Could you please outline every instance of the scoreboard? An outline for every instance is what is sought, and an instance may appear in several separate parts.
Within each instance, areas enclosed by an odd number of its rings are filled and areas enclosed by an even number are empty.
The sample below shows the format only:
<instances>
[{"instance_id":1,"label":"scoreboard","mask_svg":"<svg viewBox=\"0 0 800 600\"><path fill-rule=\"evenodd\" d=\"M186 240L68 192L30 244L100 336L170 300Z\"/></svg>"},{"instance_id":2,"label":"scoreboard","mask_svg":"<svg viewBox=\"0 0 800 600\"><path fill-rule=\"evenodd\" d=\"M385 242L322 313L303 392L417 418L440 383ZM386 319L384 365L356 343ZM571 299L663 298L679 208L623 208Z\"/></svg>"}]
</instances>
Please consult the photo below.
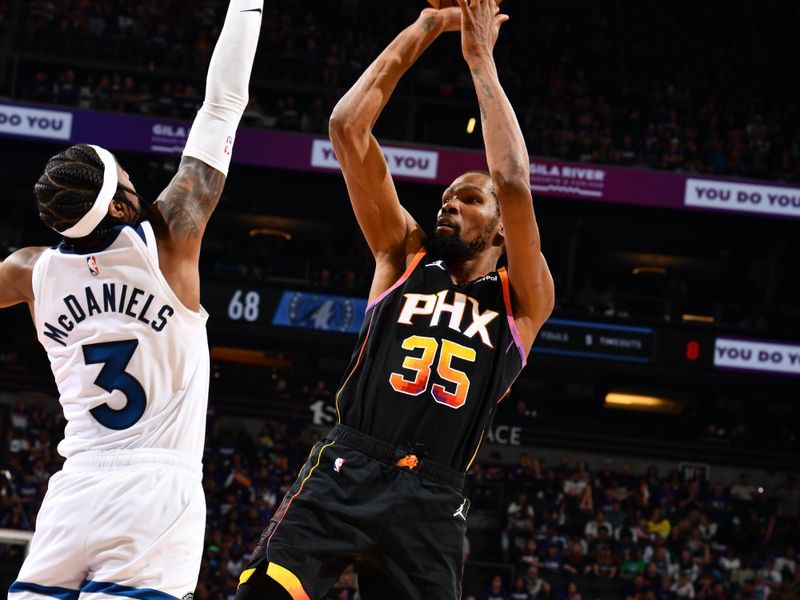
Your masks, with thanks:
<instances>
[{"instance_id":1,"label":"scoreboard","mask_svg":"<svg viewBox=\"0 0 800 600\"><path fill-rule=\"evenodd\" d=\"M533 355L563 356L600 362L639 364L698 370L738 371L800 377L800 340L765 340L741 338L725 335L711 326L689 326L677 324L637 325L621 322L564 318L561 314L548 320L543 326L531 351ZM343 334L356 334L360 329L367 303L365 298L272 287L261 285L248 286L210 282L203 285L202 292L204 305L211 315L211 324L245 327L251 332L285 329L301 330Z\"/></svg>"}]
</instances>

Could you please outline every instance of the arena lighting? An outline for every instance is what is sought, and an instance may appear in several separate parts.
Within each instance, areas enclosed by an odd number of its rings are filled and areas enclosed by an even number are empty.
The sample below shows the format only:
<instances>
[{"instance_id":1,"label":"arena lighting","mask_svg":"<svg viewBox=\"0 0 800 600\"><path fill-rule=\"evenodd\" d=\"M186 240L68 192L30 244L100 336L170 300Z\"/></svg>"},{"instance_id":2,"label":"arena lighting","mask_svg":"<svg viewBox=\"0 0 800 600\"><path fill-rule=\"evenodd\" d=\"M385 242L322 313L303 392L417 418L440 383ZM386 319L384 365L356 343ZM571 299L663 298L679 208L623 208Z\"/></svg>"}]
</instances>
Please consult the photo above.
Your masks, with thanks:
<instances>
[{"instance_id":1,"label":"arena lighting","mask_svg":"<svg viewBox=\"0 0 800 600\"><path fill-rule=\"evenodd\" d=\"M645 274L650 274L667 275L667 269L662 267L650 266L643 266L641 267L635 267L632 272L634 276Z\"/></svg>"},{"instance_id":2,"label":"arena lighting","mask_svg":"<svg viewBox=\"0 0 800 600\"><path fill-rule=\"evenodd\" d=\"M466 130L468 134L473 134L475 130L477 122L476 118L475 117L471 117L468 121Z\"/></svg>"},{"instance_id":3,"label":"arena lighting","mask_svg":"<svg viewBox=\"0 0 800 600\"><path fill-rule=\"evenodd\" d=\"M634 393L612 391L606 394L604 407L612 409L627 410L673 414L680 414L683 410L683 403L677 400L670 398L652 395L646 395Z\"/></svg>"},{"instance_id":4,"label":"arena lighting","mask_svg":"<svg viewBox=\"0 0 800 600\"><path fill-rule=\"evenodd\" d=\"M238 363L253 366L280 369L287 369L293 366L292 361L282 358L271 356L259 351L232 347L215 346L211 348L211 359L217 361Z\"/></svg>"},{"instance_id":5,"label":"arena lighting","mask_svg":"<svg viewBox=\"0 0 800 600\"><path fill-rule=\"evenodd\" d=\"M252 229L248 232L250 237L262 236L266 236L279 237L287 241L291 241L292 235L286 231L274 229L264 228L258 229Z\"/></svg>"},{"instance_id":6,"label":"arena lighting","mask_svg":"<svg viewBox=\"0 0 800 600\"><path fill-rule=\"evenodd\" d=\"M713 316L701 315L683 314L681 318L683 322L693 322L710 323L714 323L715 319Z\"/></svg>"}]
</instances>

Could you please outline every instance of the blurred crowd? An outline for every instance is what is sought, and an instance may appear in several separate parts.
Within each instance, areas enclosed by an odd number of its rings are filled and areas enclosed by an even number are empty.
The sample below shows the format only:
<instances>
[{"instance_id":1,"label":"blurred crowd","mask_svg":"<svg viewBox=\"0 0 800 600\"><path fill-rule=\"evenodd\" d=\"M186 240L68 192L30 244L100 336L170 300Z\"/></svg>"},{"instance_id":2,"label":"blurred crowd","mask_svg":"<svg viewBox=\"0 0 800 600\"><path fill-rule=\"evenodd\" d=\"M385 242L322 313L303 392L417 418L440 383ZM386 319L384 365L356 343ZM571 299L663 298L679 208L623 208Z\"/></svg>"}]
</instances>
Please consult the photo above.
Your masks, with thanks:
<instances>
[{"instance_id":1,"label":"blurred crowd","mask_svg":"<svg viewBox=\"0 0 800 600\"><path fill-rule=\"evenodd\" d=\"M619 1L588 6L580 0L547 0L508 4L511 19L496 50L499 71L522 122L531 152L536 155L650 168L792 180L800 179L800 109L789 82L798 79L798 62L785 59L796 54L797 41L789 24L797 21L799 7L793 2L768 5L747 0L733 10L720 0L700 4L641 2L632 7ZM24 53L12 91L16 97L41 102L189 118L201 99L204 71L227 4L223 0L65 1L36 0L14 20L13 46ZM396 32L413 17L425 3L309 0L300 4L284 0L266 2L262 46L254 74L254 95L244 122L249 125L324 133L332 104ZM470 81L454 45L445 45L400 86L398 94L410 99L412 110L402 112L419 122L406 133L416 141L444 144L463 143L463 131L446 140L435 122L448 112L475 103Z\"/></svg>"},{"instance_id":2,"label":"blurred crowd","mask_svg":"<svg viewBox=\"0 0 800 600\"><path fill-rule=\"evenodd\" d=\"M583 461L574 463L565 458L552 466L523 452L514 464L504 464L494 452L469 470L467 493L472 499L470 530L464 548L466 560L464 599L483 600L583 599L670 600L682 598L783 600L800 598L800 570L796 553L800 539L800 489L793 474L769 490L743 474L733 486L709 481L703 468L659 474L655 468L636 474L629 465L604 464L594 472ZM199 584L194 596L199 600L231 600L249 554L319 435L306 429L303 421L290 419L280 424L264 423L256 433L233 432L216 425L212 415L204 458L204 485L207 503L207 530ZM0 528L31 530L49 478L62 463L53 446L63 433L63 418L45 410L44 402L21 402L7 415L8 425L0 470L7 470L0 496ZM327 599L353 600L357 599L357 572L349 568ZM0 561L19 560L20 547L0 548Z\"/></svg>"},{"instance_id":3,"label":"blurred crowd","mask_svg":"<svg viewBox=\"0 0 800 600\"><path fill-rule=\"evenodd\" d=\"M511 500L507 505L504 528L500 536L500 548L505 561L514 566L514 578L507 581L496 575L481 597L486 600L549 598L624 598L628 599L727 598L797 598L800 593L800 577L795 550L800 539L800 490L794 475L787 476L784 483L770 490L753 483L745 473L731 486L707 481L705 469L674 470L662 477L653 466L644 473L634 473L627 463L616 470L608 461L594 473L581 461L574 465L565 460L551 467L523 453L515 465L505 466L490 461L474 468L471 481L502 481Z\"/></svg>"}]
</instances>

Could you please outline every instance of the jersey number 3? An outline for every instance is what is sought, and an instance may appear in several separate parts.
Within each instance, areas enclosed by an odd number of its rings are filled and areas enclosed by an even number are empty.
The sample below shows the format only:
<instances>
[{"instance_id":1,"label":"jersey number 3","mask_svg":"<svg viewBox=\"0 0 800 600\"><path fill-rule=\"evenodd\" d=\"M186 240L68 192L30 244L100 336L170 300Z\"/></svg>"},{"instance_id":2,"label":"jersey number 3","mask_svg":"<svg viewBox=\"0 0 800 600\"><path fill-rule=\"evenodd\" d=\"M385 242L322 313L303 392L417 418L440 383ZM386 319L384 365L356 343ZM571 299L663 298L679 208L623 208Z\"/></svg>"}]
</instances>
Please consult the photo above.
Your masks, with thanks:
<instances>
[{"instance_id":1,"label":"jersey number 3","mask_svg":"<svg viewBox=\"0 0 800 600\"><path fill-rule=\"evenodd\" d=\"M92 416L102 425L113 430L121 430L131 427L142 417L146 406L146 394L139 381L125 371L138 345L138 340L127 340L122 341L83 345L84 360L87 365L104 364L94 382L97 386L110 393L117 390L123 393L127 401L125 406L119 410L111 408L108 404L102 404L90 410Z\"/></svg>"},{"instance_id":2,"label":"jersey number 3","mask_svg":"<svg viewBox=\"0 0 800 600\"><path fill-rule=\"evenodd\" d=\"M470 362L476 362L476 351L472 348L466 347L446 339L441 340L441 352L439 353L439 342L434 338L419 336L411 336L403 341L402 348L409 351L422 350L420 357L408 356L403 361L403 368L415 372L414 380L409 380L399 373L391 373L390 384L395 391L412 396L417 396L423 393L428 387L431 377L432 366L438 352L439 356L436 371L442 380L456 386L451 392L441 383L432 384L431 393L436 402L455 409L459 408L465 404L470 385L467 374L452 367L453 357Z\"/></svg>"}]
</instances>

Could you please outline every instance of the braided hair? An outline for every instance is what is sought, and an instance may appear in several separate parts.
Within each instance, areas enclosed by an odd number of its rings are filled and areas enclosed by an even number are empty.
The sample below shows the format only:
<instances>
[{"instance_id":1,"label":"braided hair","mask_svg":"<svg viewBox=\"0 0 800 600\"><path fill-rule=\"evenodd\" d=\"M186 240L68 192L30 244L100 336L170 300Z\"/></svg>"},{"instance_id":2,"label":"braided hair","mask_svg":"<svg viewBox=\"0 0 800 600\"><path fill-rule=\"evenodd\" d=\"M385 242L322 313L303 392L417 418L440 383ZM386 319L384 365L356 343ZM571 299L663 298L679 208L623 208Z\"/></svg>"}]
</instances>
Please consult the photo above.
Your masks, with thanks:
<instances>
[{"instance_id":1,"label":"braided hair","mask_svg":"<svg viewBox=\"0 0 800 600\"><path fill-rule=\"evenodd\" d=\"M104 164L93 148L85 144L77 144L50 158L47 163L44 172L34 186L38 213L44 224L57 231L64 231L77 223L92 207L103 184L104 176ZM64 245L71 247L77 247L95 243L106 235L112 227L123 222L107 214L99 225L87 236L78 240L64 239ZM118 187L113 199L128 203L124 190Z\"/></svg>"}]
</instances>

